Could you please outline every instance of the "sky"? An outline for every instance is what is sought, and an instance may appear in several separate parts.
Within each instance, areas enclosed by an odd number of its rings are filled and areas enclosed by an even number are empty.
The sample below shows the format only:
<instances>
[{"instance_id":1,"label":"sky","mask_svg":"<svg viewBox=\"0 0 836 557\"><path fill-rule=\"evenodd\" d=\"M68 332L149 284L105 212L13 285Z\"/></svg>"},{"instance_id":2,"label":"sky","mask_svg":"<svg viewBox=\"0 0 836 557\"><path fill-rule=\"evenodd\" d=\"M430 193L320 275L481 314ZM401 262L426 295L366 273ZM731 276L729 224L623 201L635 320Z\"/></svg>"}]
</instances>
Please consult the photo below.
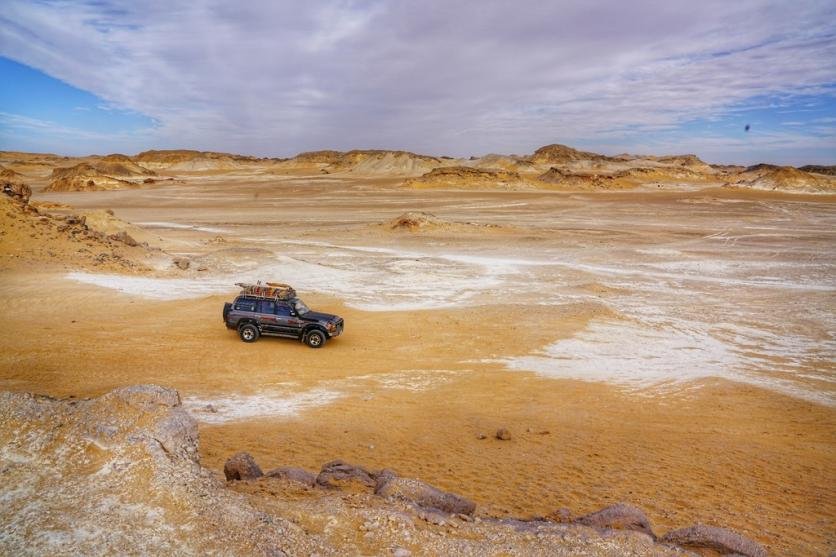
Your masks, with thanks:
<instances>
[{"instance_id":1,"label":"sky","mask_svg":"<svg viewBox=\"0 0 836 557\"><path fill-rule=\"evenodd\" d=\"M150 148L185 148L285 157L307 150L364 148L401 149L435 155L526 154L545 144L558 143L603 153L695 154L712 163L836 164L836 3L832 0L641 1L455 0L257 0L241 2L3 0L0 26L0 149L71 154L135 153Z\"/></svg>"}]
</instances>

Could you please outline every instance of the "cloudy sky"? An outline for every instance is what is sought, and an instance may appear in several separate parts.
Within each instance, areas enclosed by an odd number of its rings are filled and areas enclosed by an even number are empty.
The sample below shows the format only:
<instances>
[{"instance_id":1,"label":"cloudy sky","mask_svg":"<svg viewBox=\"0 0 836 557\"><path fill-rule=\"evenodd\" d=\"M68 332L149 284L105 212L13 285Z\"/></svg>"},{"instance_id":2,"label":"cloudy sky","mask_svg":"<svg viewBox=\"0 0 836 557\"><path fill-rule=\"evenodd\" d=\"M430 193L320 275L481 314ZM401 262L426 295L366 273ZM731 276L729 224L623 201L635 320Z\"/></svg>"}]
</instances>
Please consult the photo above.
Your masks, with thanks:
<instances>
[{"instance_id":1,"label":"cloudy sky","mask_svg":"<svg viewBox=\"0 0 836 557\"><path fill-rule=\"evenodd\" d=\"M712 162L836 163L836 1L700 0L625 1L465 0L264 1L236 2L3 0L0 23L0 148L75 154L139 151L150 148L191 148L283 157L311 149L390 148L437 154L528 153L540 145L557 142L602 152L695 153Z\"/></svg>"}]
</instances>

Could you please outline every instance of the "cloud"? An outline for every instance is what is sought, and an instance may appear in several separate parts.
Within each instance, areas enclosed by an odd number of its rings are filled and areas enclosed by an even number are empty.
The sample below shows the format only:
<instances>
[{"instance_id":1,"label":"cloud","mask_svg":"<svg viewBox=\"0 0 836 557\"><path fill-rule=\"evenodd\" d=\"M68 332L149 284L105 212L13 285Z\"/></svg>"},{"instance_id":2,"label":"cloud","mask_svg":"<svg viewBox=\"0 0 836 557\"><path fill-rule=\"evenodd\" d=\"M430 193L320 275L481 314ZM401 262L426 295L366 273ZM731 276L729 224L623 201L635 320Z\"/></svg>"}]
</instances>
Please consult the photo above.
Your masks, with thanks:
<instances>
[{"instance_id":1,"label":"cloud","mask_svg":"<svg viewBox=\"0 0 836 557\"><path fill-rule=\"evenodd\" d=\"M836 79L836 19L832 2L709 1L573 2L426 0L422 2L346 1L257 1L234 6L220 2L32 2L6 0L0 20L0 53L97 95L111 105L145 114L160 124L151 137L141 137L159 147L184 146L284 156L305 149L367 147L403 148L430 153L523 152L553 141L605 147L614 143L633 145L697 119L721 119L744 108L749 99L833 96ZM683 144L666 146L665 153L701 144L686 136Z\"/></svg>"}]
</instances>

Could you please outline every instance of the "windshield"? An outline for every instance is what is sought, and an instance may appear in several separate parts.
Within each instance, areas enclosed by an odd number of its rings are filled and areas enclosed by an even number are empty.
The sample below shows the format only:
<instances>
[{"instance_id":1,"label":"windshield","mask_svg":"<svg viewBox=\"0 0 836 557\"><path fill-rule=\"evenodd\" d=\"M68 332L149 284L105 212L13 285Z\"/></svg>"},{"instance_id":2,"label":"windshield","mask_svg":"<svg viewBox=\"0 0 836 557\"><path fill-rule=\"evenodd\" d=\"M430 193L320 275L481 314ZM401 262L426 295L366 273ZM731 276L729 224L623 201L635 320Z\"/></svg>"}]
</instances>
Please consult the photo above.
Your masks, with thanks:
<instances>
[{"instance_id":1,"label":"windshield","mask_svg":"<svg viewBox=\"0 0 836 557\"><path fill-rule=\"evenodd\" d=\"M298 298L294 298L292 301L292 304L295 310L299 315L303 315L309 312L310 310L302 300Z\"/></svg>"}]
</instances>

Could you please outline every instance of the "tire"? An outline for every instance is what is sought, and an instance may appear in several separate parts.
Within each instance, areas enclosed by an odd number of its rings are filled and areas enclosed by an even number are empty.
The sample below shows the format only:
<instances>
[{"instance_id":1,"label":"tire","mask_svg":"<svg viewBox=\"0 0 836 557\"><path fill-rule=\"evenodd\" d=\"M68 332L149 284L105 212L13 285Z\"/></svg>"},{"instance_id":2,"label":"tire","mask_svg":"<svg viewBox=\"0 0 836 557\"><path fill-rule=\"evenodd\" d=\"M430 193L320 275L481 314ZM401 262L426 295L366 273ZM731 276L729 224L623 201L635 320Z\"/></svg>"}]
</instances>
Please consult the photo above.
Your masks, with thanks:
<instances>
[{"instance_id":1,"label":"tire","mask_svg":"<svg viewBox=\"0 0 836 557\"><path fill-rule=\"evenodd\" d=\"M239 336L243 342L252 343L259 339L260 333L257 327L254 324L248 323L243 325L238 328Z\"/></svg>"},{"instance_id":2,"label":"tire","mask_svg":"<svg viewBox=\"0 0 836 557\"><path fill-rule=\"evenodd\" d=\"M315 329L309 332L308 332L304 339L305 344L312 348L320 348L326 344L327 336L323 332L317 329Z\"/></svg>"}]
</instances>

